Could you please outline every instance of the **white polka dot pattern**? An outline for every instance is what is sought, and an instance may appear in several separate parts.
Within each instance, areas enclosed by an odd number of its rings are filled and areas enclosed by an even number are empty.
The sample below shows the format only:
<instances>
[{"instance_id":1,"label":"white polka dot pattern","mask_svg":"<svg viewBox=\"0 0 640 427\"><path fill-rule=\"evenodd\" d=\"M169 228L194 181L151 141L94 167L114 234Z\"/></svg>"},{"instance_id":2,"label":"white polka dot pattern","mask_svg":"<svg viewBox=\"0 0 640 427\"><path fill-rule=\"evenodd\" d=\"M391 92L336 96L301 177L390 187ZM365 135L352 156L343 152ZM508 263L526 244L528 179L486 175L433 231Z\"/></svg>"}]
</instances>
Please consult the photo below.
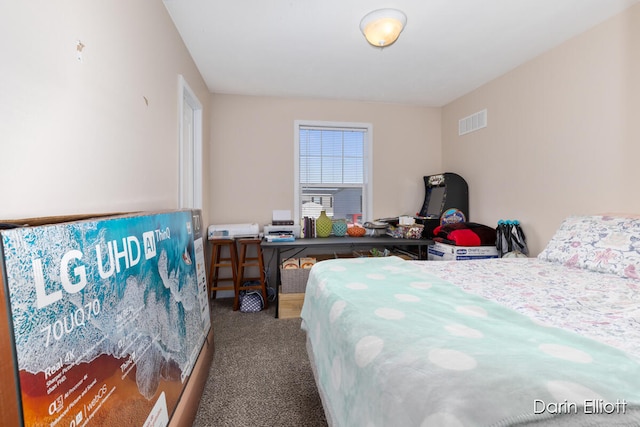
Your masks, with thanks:
<instances>
[{"instance_id":1,"label":"white polka dot pattern","mask_svg":"<svg viewBox=\"0 0 640 427\"><path fill-rule=\"evenodd\" d=\"M476 359L460 351L447 349L434 349L428 352L428 357L431 362L442 368L456 371L469 370L474 369L477 365Z\"/></svg>"},{"instance_id":2,"label":"white polka dot pattern","mask_svg":"<svg viewBox=\"0 0 640 427\"><path fill-rule=\"evenodd\" d=\"M432 286L432 284L428 282L413 282L408 285L412 287L412 288L419 289L430 289Z\"/></svg>"},{"instance_id":3,"label":"white polka dot pattern","mask_svg":"<svg viewBox=\"0 0 640 427\"><path fill-rule=\"evenodd\" d=\"M384 345L384 341L380 338L376 336L366 336L356 343L355 354L355 359L358 367L363 368L372 362L380 353Z\"/></svg>"},{"instance_id":4,"label":"white polka dot pattern","mask_svg":"<svg viewBox=\"0 0 640 427\"><path fill-rule=\"evenodd\" d=\"M557 402L569 401L572 402L584 402L585 400L596 399L603 399L603 397L589 388L581 384L573 382L556 380L556 381L547 381L547 388L549 392Z\"/></svg>"},{"instance_id":5,"label":"white polka dot pattern","mask_svg":"<svg viewBox=\"0 0 640 427\"><path fill-rule=\"evenodd\" d=\"M404 312L395 309L389 308L380 308L375 310L375 315L381 318L389 320L394 320L403 319L405 316Z\"/></svg>"},{"instance_id":6,"label":"white polka dot pattern","mask_svg":"<svg viewBox=\"0 0 640 427\"><path fill-rule=\"evenodd\" d=\"M302 312L302 325L311 339L318 382L337 425L385 426L390 425L450 426L493 425L530 413L535 399L578 402L588 399L623 399L640 403L640 363L613 349L571 333L539 325L513 310L467 292L402 260L389 257L377 259L364 258L358 262L336 259L311 272Z\"/></svg>"},{"instance_id":7,"label":"white polka dot pattern","mask_svg":"<svg viewBox=\"0 0 640 427\"><path fill-rule=\"evenodd\" d=\"M340 317L343 311L346 306L346 302L344 301L336 301L333 305L331 309L329 317L331 323L334 323L338 317Z\"/></svg>"},{"instance_id":8,"label":"white polka dot pattern","mask_svg":"<svg viewBox=\"0 0 640 427\"><path fill-rule=\"evenodd\" d=\"M456 308L456 311L461 314L474 317L483 317L481 318L487 317L487 311L481 307L477 306L460 306Z\"/></svg>"},{"instance_id":9,"label":"white polka dot pattern","mask_svg":"<svg viewBox=\"0 0 640 427\"><path fill-rule=\"evenodd\" d=\"M420 300L419 296L408 294L395 294L394 296L397 300L405 302L419 302Z\"/></svg>"},{"instance_id":10,"label":"white polka dot pattern","mask_svg":"<svg viewBox=\"0 0 640 427\"><path fill-rule=\"evenodd\" d=\"M480 331L461 324L450 324L445 326L445 330L451 334L451 335L469 338L482 338L483 336L482 332Z\"/></svg>"},{"instance_id":11,"label":"white polka dot pattern","mask_svg":"<svg viewBox=\"0 0 640 427\"><path fill-rule=\"evenodd\" d=\"M463 423L458 420L460 419L449 413L439 412L431 415L424 419L424 421L420 425L420 427L464 427Z\"/></svg>"},{"instance_id":12,"label":"white polka dot pattern","mask_svg":"<svg viewBox=\"0 0 640 427\"><path fill-rule=\"evenodd\" d=\"M592 357L585 352L568 346L556 344L542 344L538 347L545 353L554 357L571 361L579 363L592 363Z\"/></svg>"}]
</instances>

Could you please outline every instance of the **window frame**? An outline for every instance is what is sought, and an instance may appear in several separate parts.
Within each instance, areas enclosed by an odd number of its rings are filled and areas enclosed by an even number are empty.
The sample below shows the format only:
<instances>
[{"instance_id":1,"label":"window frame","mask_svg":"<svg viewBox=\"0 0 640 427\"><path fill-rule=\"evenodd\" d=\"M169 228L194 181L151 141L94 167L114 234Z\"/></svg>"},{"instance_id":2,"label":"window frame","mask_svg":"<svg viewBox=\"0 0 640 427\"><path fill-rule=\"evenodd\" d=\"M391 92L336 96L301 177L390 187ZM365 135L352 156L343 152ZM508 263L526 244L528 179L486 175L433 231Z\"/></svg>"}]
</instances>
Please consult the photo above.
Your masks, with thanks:
<instances>
[{"instance_id":1,"label":"window frame","mask_svg":"<svg viewBox=\"0 0 640 427\"><path fill-rule=\"evenodd\" d=\"M178 74L178 94L179 98L178 111L179 116L178 129L178 208L189 208L202 209L203 199L202 159L203 155L203 107L183 76ZM192 111L192 116L189 124L185 124L185 112L188 108ZM191 131L187 128L192 127Z\"/></svg>"},{"instance_id":2,"label":"window frame","mask_svg":"<svg viewBox=\"0 0 640 427\"><path fill-rule=\"evenodd\" d=\"M373 208L373 127L371 123L351 122L317 121L303 120L294 120L294 198L293 202L294 206L294 222L301 225L301 196L300 173L300 129L305 127L332 130L361 130L365 132L364 144L363 187L363 203L362 222L370 221L372 216ZM335 187L336 183L327 183L326 186ZM349 184L341 184L340 187L344 187L355 186Z\"/></svg>"}]
</instances>

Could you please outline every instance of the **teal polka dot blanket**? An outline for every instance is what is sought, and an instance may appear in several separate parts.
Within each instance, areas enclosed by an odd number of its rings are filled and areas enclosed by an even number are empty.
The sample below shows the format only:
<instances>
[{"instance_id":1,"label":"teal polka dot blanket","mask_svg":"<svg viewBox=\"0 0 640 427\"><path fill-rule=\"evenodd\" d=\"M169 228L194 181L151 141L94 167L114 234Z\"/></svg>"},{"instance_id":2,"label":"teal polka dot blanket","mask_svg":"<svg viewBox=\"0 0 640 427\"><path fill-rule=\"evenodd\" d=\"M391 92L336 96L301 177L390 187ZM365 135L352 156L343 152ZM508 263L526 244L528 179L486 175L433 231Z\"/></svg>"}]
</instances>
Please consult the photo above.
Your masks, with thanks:
<instances>
[{"instance_id":1,"label":"teal polka dot blanket","mask_svg":"<svg viewBox=\"0 0 640 427\"><path fill-rule=\"evenodd\" d=\"M418 265L396 257L329 260L317 263L310 272L301 316L318 386L330 424L337 426L445 426L640 425L640 359L624 350L570 330L547 324L484 296L469 292L449 282L445 274L433 274ZM506 260L496 260L495 280L499 281ZM436 262L451 267L456 263ZM505 280L504 293L510 293ZM474 263L460 262L469 268Z\"/></svg>"}]
</instances>

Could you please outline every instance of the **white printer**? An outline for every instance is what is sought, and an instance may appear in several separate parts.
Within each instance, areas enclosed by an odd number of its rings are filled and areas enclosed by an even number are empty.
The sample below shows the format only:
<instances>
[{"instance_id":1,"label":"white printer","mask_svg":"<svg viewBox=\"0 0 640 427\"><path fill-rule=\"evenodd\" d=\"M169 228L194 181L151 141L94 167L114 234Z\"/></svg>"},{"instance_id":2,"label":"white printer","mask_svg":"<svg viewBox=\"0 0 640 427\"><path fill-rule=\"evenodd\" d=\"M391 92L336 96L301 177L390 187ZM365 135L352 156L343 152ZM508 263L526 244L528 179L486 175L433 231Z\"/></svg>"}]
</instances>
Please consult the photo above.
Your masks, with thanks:
<instances>
[{"instance_id":1,"label":"white printer","mask_svg":"<svg viewBox=\"0 0 640 427\"><path fill-rule=\"evenodd\" d=\"M291 236L298 239L301 235L301 229L300 225L294 225L290 210L273 210L272 223L264 226L264 233L265 237L274 236L283 236L281 235Z\"/></svg>"},{"instance_id":2,"label":"white printer","mask_svg":"<svg viewBox=\"0 0 640 427\"><path fill-rule=\"evenodd\" d=\"M280 235L285 234L294 236L295 238L299 238L301 232L300 225L275 225L272 224L264 226L264 236L273 235Z\"/></svg>"},{"instance_id":3,"label":"white printer","mask_svg":"<svg viewBox=\"0 0 640 427\"><path fill-rule=\"evenodd\" d=\"M241 223L239 224L232 224L210 225L208 228L208 239L210 240L218 238L256 238L260 236L259 225L256 223Z\"/></svg>"}]
</instances>

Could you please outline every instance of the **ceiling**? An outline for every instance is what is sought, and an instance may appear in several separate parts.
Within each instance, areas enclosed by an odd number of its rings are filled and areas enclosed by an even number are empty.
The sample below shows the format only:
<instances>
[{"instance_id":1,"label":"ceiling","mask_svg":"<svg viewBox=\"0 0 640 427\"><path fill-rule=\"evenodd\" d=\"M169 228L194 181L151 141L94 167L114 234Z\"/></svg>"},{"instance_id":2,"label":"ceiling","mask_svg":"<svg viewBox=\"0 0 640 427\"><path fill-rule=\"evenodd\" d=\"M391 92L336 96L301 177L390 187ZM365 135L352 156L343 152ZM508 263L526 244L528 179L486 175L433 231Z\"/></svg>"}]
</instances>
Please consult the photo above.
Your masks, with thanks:
<instances>
[{"instance_id":1,"label":"ceiling","mask_svg":"<svg viewBox=\"0 0 640 427\"><path fill-rule=\"evenodd\" d=\"M286 97L322 98L396 103L429 106L442 106L633 5L640 0L390 0L386 2L378 0L163 0L165 5L210 91L215 93ZM382 49L369 46L359 29L360 19L370 11L387 7L401 9L407 16L407 25L395 45Z\"/></svg>"}]
</instances>

